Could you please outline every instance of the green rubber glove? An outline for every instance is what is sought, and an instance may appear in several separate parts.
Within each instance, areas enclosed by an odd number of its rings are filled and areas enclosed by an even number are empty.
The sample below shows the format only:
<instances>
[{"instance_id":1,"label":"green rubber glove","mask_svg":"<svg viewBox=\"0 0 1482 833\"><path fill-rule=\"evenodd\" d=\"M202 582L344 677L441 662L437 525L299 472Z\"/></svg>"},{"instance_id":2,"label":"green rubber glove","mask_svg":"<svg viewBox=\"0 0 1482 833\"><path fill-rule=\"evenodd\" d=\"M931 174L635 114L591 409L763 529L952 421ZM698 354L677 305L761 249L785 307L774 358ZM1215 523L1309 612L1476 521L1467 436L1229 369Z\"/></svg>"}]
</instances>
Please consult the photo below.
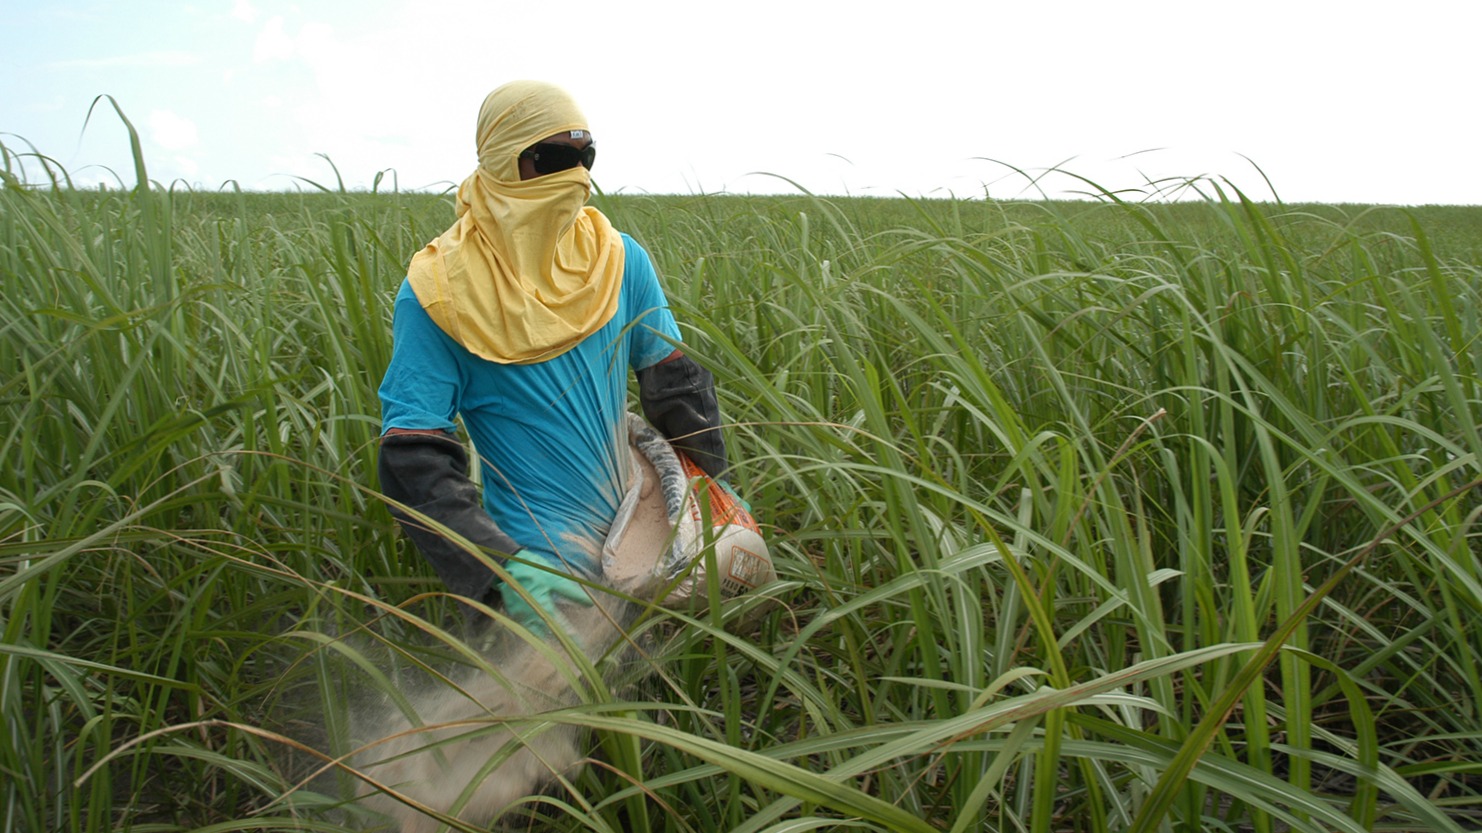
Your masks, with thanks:
<instances>
[{"instance_id":1,"label":"green rubber glove","mask_svg":"<svg viewBox=\"0 0 1482 833\"><path fill-rule=\"evenodd\" d=\"M522 549L515 557L533 563L511 560L504 565L512 580L499 585L506 614L533 633L549 635L549 628L541 613L512 585L518 585L541 608L551 617L564 622L557 606L557 598L563 599L589 607L594 603L583 586L568 575L558 572L552 572L542 566L548 561L537 553Z\"/></svg>"}]
</instances>

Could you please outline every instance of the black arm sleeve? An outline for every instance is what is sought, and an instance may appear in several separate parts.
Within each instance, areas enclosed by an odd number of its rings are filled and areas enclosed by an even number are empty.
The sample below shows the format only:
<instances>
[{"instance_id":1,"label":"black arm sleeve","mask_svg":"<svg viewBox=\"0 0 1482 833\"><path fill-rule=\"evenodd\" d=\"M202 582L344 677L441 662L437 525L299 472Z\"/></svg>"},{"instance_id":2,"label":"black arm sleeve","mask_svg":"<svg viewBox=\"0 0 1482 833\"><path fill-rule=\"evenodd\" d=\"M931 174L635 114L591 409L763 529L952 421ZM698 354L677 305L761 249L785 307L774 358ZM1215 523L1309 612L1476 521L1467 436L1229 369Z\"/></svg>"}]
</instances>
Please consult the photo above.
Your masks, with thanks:
<instances>
[{"instance_id":1,"label":"black arm sleeve","mask_svg":"<svg viewBox=\"0 0 1482 833\"><path fill-rule=\"evenodd\" d=\"M720 428L721 422L712 374L692 359L681 354L678 358L670 359L637 372L641 404L644 415L653 426L688 456L710 477L720 479L728 467L726 447Z\"/></svg>"},{"instance_id":2,"label":"black arm sleeve","mask_svg":"<svg viewBox=\"0 0 1482 833\"><path fill-rule=\"evenodd\" d=\"M520 546L503 532L484 509L478 489L467 476L468 460L464 447L454 437L420 433L390 433L381 438L378 465L381 488L385 496L446 526L482 548L506 555L518 552ZM392 505L392 515L451 592L475 600L483 600L498 577L472 555L396 505Z\"/></svg>"}]
</instances>

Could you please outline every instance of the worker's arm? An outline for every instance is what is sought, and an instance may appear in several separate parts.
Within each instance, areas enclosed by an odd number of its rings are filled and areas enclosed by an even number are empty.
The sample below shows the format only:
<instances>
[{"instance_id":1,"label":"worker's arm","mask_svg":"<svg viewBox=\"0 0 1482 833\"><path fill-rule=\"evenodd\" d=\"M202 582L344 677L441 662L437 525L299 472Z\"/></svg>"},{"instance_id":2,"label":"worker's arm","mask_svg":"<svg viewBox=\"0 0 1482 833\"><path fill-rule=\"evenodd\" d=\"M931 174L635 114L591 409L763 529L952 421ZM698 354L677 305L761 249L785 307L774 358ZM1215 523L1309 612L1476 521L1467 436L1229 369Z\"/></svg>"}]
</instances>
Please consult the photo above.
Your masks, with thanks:
<instances>
[{"instance_id":1,"label":"worker's arm","mask_svg":"<svg viewBox=\"0 0 1482 833\"><path fill-rule=\"evenodd\" d=\"M500 529L483 507L478 489L467 476L468 461L463 446L452 435L440 430L391 429L382 437L378 467L383 493L394 501L439 523L486 550L503 565L519 588L503 583L497 587L506 612L526 628L547 634L546 617L559 617L558 598L590 606L593 602L580 583L550 568L549 559L522 548ZM390 506L393 515L451 592L475 600L490 603L497 576L472 554L397 505ZM514 554L520 560L506 561L502 556Z\"/></svg>"},{"instance_id":2,"label":"worker's arm","mask_svg":"<svg viewBox=\"0 0 1482 833\"><path fill-rule=\"evenodd\" d=\"M712 374L680 350L676 350L657 364L637 371L641 406L646 419L708 475L718 480L722 479L728 466L728 461Z\"/></svg>"},{"instance_id":3,"label":"worker's arm","mask_svg":"<svg viewBox=\"0 0 1482 833\"><path fill-rule=\"evenodd\" d=\"M519 552L520 546L500 529L483 507L478 487L468 478L468 454L455 436L441 430L391 429L382 437L379 452L379 474L382 492L399 505L391 505L391 513L451 592L476 600L484 600L497 577L473 555L400 507L414 510L452 530L478 546L504 556Z\"/></svg>"}]
</instances>

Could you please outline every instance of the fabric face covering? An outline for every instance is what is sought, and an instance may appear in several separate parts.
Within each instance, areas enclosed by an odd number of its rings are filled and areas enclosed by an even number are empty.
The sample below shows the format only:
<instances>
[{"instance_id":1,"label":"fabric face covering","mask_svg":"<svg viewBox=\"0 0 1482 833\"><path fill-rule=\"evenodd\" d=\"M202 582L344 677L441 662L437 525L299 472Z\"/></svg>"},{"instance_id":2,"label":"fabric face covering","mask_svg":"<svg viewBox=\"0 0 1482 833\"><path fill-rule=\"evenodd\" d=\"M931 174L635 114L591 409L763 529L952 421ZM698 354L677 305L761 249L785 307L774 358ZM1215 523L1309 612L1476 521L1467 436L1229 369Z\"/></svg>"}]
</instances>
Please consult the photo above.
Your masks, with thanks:
<instances>
[{"instance_id":1,"label":"fabric face covering","mask_svg":"<svg viewBox=\"0 0 1482 833\"><path fill-rule=\"evenodd\" d=\"M609 321L616 311L625 254L621 238L603 214L585 204L591 189L589 172L582 166L521 181L517 155L530 145L558 133L587 129L586 121L568 94L554 85L520 80L491 91L480 111L477 133L479 166L457 189L457 222L412 258L408 278L420 303L440 329L478 357L505 364L535 363L561 354Z\"/></svg>"}]
</instances>

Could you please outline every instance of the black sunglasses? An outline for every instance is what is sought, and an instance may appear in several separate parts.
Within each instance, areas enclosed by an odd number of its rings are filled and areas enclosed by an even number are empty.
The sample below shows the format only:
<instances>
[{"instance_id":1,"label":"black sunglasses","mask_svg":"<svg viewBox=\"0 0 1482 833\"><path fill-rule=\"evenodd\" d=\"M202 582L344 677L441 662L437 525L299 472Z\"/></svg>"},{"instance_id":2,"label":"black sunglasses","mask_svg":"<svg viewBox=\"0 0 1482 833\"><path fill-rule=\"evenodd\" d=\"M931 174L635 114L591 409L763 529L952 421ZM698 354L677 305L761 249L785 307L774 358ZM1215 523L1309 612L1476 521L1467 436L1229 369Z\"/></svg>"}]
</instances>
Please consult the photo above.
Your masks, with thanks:
<instances>
[{"instance_id":1,"label":"black sunglasses","mask_svg":"<svg viewBox=\"0 0 1482 833\"><path fill-rule=\"evenodd\" d=\"M589 143L584 148L563 144L541 142L533 145L520 153L519 158L532 160L534 169L537 175L545 175L573 168L579 164L590 170L594 164L596 152L594 143Z\"/></svg>"}]
</instances>

